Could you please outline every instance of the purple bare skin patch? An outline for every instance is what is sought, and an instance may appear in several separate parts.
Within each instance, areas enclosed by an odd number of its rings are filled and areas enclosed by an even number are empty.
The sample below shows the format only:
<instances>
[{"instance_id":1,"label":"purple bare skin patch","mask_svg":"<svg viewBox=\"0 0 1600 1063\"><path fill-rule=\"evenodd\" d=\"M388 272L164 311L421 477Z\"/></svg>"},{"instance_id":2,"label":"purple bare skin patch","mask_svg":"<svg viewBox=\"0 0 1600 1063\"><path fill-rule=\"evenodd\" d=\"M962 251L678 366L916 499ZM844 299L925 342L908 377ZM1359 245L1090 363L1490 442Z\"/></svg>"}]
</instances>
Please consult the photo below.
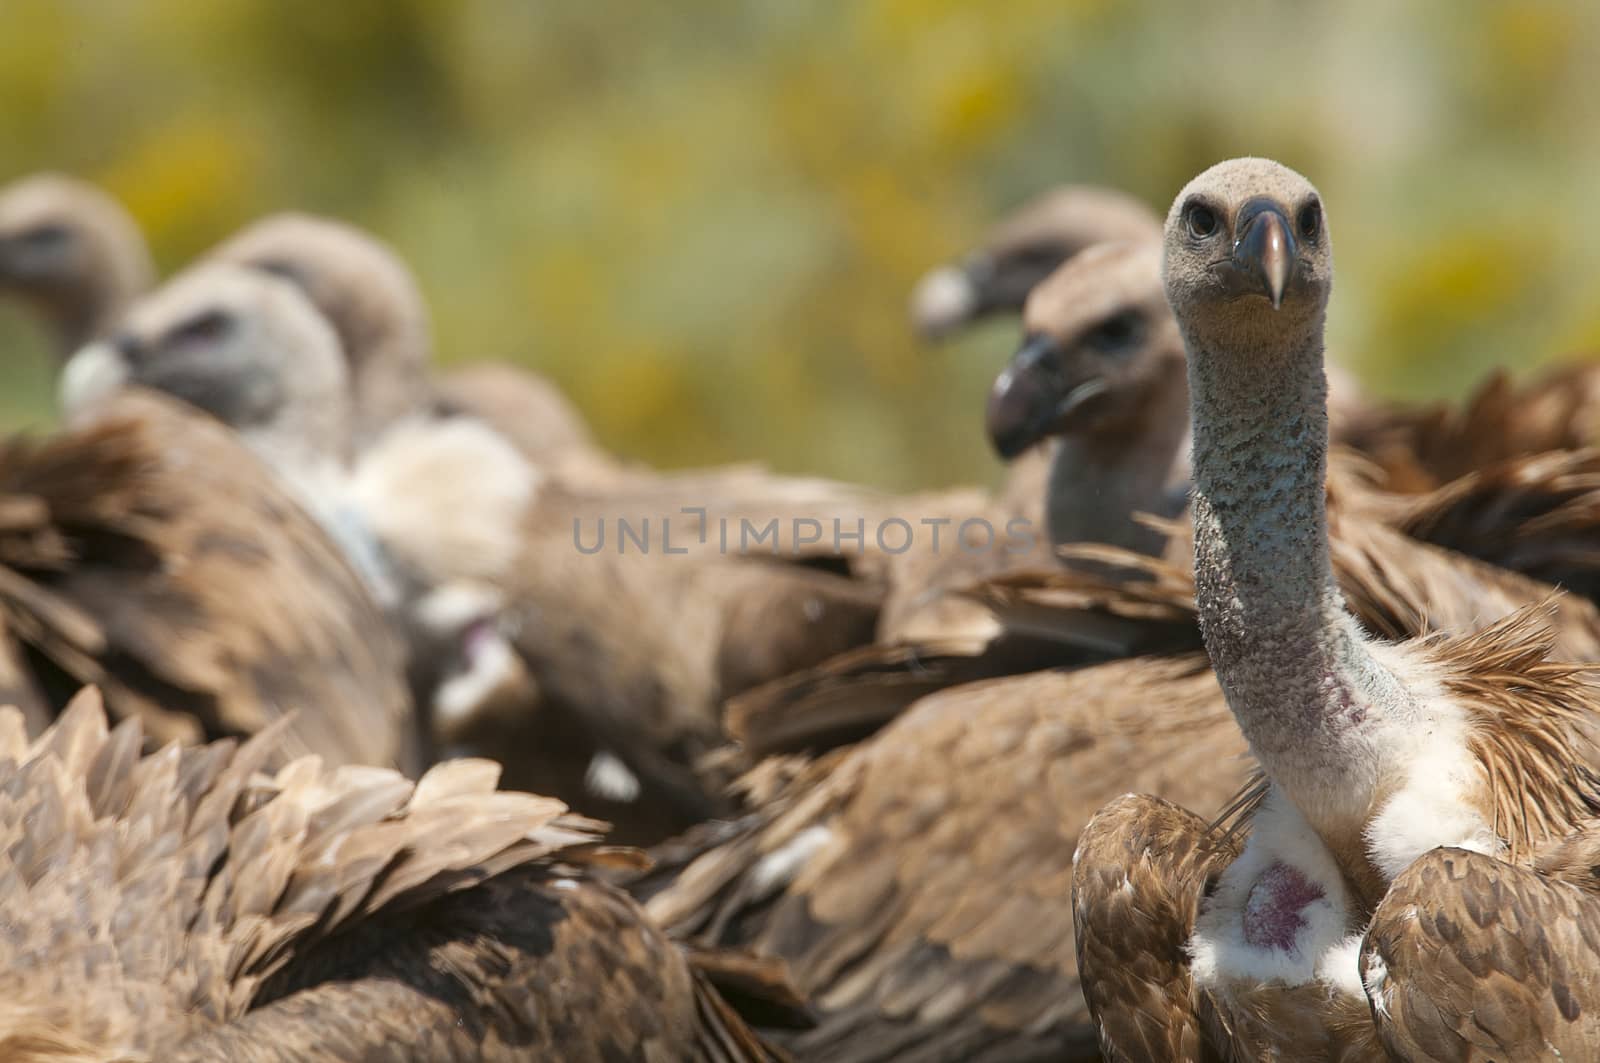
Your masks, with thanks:
<instances>
[{"instance_id":1,"label":"purple bare skin patch","mask_svg":"<svg viewBox=\"0 0 1600 1063\"><path fill-rule=\"evenodd\" d=\"M1299 931L1308 925L1303 913L1304 907L1326 896L1323 888L1310 880L1296 868L1280 862L1271 865L1262 873L1250 890L1242 915L1244 939L1252 946L1287 951L1293 950Z\"/></svg>"}]
</instances>

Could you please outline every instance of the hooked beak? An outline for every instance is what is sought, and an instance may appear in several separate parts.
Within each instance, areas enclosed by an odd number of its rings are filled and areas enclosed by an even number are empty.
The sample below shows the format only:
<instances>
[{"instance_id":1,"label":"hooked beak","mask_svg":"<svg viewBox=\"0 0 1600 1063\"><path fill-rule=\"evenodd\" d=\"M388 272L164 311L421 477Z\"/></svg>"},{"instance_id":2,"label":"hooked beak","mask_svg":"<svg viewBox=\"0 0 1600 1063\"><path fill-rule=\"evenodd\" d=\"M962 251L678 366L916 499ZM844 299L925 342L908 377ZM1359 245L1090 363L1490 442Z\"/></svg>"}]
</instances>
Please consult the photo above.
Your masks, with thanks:
<instances>
[{"instance_id":1,"label":"hooked beak","mask_svg":"<svg viewBox=\"0 0 1600 1063\"><path fill-rule=\"evenodd\" d=\"M1237 220L1236 237L1231 263L1234 280L1241 293L1252 292L1266 295L1275 310L1281 306L1283 296L1293 276L1297 254L1297 248L1288 222L1278 204L1265 197L1256 197L1242 207Z\"/></svg>"},{"instance_id":2,"label":"hooked beak","mask_svg":"<svg viewBox=\"0 0 1600 1063\"><path fill-rule=\"evenodd\" d=\"M986 429L992 444L1002 459L1009 461L1046 437L1055 433L1063 422L1086 403L1107 389L1106 381L1096 376L1066 389L1057 364L1055 341L1049 336L1035 335L1027 339L997 379L991 391L986 413Z\"/></svg>"}]
</instances>

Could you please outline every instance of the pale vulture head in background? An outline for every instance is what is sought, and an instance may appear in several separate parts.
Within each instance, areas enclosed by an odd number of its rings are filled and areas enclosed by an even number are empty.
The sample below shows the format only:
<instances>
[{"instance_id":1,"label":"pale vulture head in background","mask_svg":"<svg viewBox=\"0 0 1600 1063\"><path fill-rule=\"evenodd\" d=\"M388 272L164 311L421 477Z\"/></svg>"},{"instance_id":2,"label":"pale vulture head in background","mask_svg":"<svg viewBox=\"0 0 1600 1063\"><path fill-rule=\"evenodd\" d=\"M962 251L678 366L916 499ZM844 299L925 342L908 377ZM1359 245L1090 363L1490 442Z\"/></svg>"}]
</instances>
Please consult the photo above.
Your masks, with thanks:
<instances>
[{"instance_id":1,"label":"pale vulture head in background","mask_svg":"<svg viewBox=\"0 0 1600 1063\"><path fill-rule=\"evenodd\" d=\"M925 338L941 339L993 314L1021 312L1030 292L1062 263L1094 244L1115 241L1139 242L1160 240L1160 220L1146 204L1118 190L1084 185L1065 185L1051 190L1021 205L989 230L977 248L958 262L933 270L922 279L912 296L912 323Z\"/></svg>"},{"instance_id":2,"label":"pale vulture head in background","mask_svg":"<svg viewBox=\"0 0 1600 1063\"><path fill-rule=\"evenodd\" d=\"M155 274L141 233L128 213L106 194L87 182L58 174L38 174L0 187L0 295L12 295L25 302L47 322L62 359L105 330L134 297L149 288Z\"/></svg>"}]
</instances>

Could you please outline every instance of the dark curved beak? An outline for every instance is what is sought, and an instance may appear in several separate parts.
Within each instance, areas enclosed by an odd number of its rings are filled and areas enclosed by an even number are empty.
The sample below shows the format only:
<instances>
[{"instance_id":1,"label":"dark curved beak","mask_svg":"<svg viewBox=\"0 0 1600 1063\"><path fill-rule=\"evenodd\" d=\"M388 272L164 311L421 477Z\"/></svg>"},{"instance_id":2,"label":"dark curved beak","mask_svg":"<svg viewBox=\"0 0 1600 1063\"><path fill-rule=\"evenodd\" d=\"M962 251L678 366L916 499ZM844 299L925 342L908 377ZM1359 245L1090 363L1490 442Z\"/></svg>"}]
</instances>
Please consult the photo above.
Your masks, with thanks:
<instances>
[{"instance_id":1,"label":"dark curved beak","mask_svg":"<svg viewBox=\"0 0 1600 1063\"><path fill-rule=\"evenodd\" d=\"M1056 343L1050 336L1034 335L1027 338L997 379L991 391L986 412L986 429L992 444L1001 458L1009 461L1040 441L1056 432L1063 421L1088 401L1106 390L1106 383L1097 377L1071 385L1064 377L1059 364Z\"/></svg>"},{"instance_id":2,"label":"dark curved beak","mask_svg":"<svg viewBox=\"0 0 1600 1063\"><path fill-rule=\"evenodd\" d=\"M1297 249L1288 220L1274 200L1257 196L1242 207L1237 218L1231 263L1234 280L1241 294L1246 292L1264 294L1276 310L1281 306L1282 298L1293 276L1297 254Z\"/></svg>"}]
</instances>

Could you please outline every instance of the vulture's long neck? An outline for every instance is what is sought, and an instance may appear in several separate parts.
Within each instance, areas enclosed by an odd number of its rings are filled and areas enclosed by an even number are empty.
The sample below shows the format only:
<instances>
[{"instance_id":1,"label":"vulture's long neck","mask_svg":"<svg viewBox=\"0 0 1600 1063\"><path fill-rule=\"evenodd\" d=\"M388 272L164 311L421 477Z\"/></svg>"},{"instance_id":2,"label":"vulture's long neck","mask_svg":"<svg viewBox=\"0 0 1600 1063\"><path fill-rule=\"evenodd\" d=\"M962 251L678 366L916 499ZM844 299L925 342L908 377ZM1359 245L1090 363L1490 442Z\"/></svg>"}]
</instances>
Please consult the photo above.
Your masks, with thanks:
<instances>
[{"instance_id":1,"label":"vulture's long neck","mask_svg":"<svg viewBox=\"0 0 1600 1063\"><path fill-rule=\"evenodd\" d=\"M1048 530L1052 544L1106 543L1149 555L1160 554L1167 537L1133 519L1139 512L1161 517L1175 516L1182 502L1181 489L1174 488L1174 468L1189 431L1186 392L1181 385L1170 387L1145 407L1127 432L1100 433L1087 437L1061 437L1052 458L1047 500Z\"/></svg>"},{"instance_id":2,"label":"vulture's long neck","mask_svg":"<svg viewBox=\"0 0 1600 1063\"><path fill-rule=\"evenodd\" d=\"M1322 314L1307 322L1273 321L1287 336L1256 329L1228 334L1186 327L1194 434L1192 502L1197 600L1206 644L1231 709L1266 771L1314 823L1364 812L1373 799L1382 767L1384 725L1415 716L1414 699L1394 674L1375 660L1344 602L1331 572L1325 507L1327 448L1326 380L1322 358Z\"/></svg>"}]
</instances>

